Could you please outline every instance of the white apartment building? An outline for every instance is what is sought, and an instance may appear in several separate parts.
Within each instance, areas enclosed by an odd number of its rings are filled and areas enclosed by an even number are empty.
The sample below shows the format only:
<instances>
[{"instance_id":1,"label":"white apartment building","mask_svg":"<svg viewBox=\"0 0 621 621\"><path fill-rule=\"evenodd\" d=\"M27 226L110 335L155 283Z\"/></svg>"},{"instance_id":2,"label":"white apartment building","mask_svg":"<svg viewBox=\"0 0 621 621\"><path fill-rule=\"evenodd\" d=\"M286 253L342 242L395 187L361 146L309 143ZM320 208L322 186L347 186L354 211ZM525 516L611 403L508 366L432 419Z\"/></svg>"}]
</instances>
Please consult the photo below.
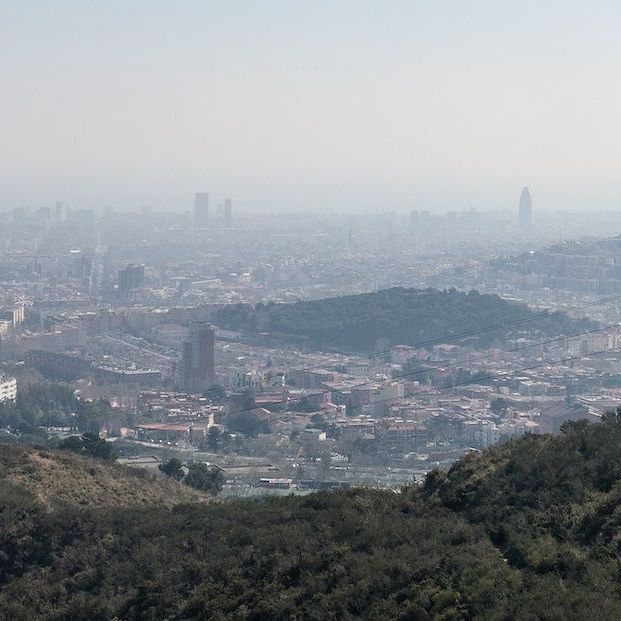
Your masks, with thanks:
<instances>
[{"instance_id":1,"label":"white apartment building","mask_svg":"<svg viewBox=\"0 0 621 621\"><path fill-rule=\"evenodd\" d=\"M15 378L7 376L0 375L0 403L7 401L14 401L17 396L17 382Z\"/></svg>"}]
</instances>

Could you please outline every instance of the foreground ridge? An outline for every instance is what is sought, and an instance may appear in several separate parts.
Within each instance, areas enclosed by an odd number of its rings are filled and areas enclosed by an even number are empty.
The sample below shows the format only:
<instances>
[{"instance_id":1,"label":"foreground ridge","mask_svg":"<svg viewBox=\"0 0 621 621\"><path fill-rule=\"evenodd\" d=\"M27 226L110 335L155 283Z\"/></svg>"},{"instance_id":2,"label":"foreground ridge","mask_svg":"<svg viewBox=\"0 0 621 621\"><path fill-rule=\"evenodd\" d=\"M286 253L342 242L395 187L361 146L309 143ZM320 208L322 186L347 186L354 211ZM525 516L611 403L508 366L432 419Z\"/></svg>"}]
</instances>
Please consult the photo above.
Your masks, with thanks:
<instances>
[{"instance_id":1,"label":"foreground ridge","mask_svg":"<svg viewBox=\"0 0 621 621\"><path fill-rule=\"evenodd\" d=\"M251 502L205 503L156 504L138 500L142 487L155 484L133 474L137 503L118 503L113 486L97 498L97 505L62 504L60 488L53 512L41 502L28 478L39 480L51 464L70 462L72 468L95 468L113 474L120 467L35 449L2 448L1 531L3 558L1 578L0 607L10 619L291 619L544 619L619 618L621 607L618 573L619 514L621 510L621 415L610 412L600 424L570 423L560 436L528 436L461 460L447 472L432 471L422 487L405 488L401 493L361 489Z\"/></svg>"}]
</instances>

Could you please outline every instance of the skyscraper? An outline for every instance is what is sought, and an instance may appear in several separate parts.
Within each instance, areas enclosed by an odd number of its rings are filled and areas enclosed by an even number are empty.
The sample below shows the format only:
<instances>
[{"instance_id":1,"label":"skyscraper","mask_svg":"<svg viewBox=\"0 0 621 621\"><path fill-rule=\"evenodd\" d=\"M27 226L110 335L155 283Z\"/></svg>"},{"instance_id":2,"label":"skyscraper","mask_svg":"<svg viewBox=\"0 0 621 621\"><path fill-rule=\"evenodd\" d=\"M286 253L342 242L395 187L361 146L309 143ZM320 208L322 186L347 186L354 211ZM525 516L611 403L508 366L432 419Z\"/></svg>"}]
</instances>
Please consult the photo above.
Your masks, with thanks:
<instances>
[{"instance_id":1,"label":"skyscraper","mask_svg":"<svg viewBox=\"0 0 621 621\"><path fill-rule=\"evenodd\" d=\"M521 228L529 228L532 224L532 202L530 193L528 187L524 187L520 195L519 208L519 223Z\"/></svg>"},{"instance_id":2,"label":"skyscraper","mask_svg":"<svg viewBox=\"0 0 621 621\"><path fill-rule=\"evenodd\" d=\"M209 193L205 192L200 192L195 194L194 213L194 221L196 226L204 226L207 224L209 217Z\"/></svg>"},{"instance_id":3,"label":"skyscraper","mask_svg":"<svg viewBox=\"0 0 621 621\"><path fill-rule=\"evenodd\" d=\"M183 345L181 358L178 368L178 380L183 389L191 393L203 392L212 386L215 380L215 332L211 325L205 322L190 323L188 338Z\"/></svg>"},{"instance_id":4,"label":"skyscraper","mask_svg":"<svg viewBox=\"0 0 621 621\"><path fill-rule=\"evenodd\" d=\"M129 264L123 269L118 272L118 287L119 293L127 293L128 291L142 287L144 283L145 273L145 269L144 265Z\"/></svg>"},{"instance_id":5,"label":"skyscraper","mask_svg":"<svg viewBox=\"0 0 621 621\"><path fill-rule=\"evenodd\" d=\"M60 224L65 221L67 213L67 208L65 203L61 201L57 201L55 205L54 220L55 224Z\"/></svg>"}]
</instances>

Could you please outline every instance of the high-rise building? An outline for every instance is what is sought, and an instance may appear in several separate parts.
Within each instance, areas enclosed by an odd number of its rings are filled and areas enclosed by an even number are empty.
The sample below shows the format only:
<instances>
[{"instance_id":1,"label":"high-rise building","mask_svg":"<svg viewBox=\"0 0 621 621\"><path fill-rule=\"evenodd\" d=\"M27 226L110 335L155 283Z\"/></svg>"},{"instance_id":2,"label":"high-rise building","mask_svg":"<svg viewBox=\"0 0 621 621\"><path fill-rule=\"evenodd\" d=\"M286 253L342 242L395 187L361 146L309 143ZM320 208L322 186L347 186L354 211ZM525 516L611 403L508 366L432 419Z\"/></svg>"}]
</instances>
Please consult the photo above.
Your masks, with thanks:
<instances>
[{"instance_id":1,"label":"high-rise building","mask_svg":"<svg viewBox=\"0 0 621 621\"><path fill-rule=\"evenodd\" d=\"M521 228L529 228L532 224L532 202L530 193L528 187L524 187L521 192L519 204L519 223Z\"/></svg>"},{"instance_id":2,"label":"high-rise building","mask_svg":"<svg viewBox=\"0 0 621 621\"><path fill-rule=\"evenodd\" d=\"M181 387L188 392L193 393L204 392L214 384L215 378L215 332L212 326L206 322L196 322L190 324L188 338L183 344L181 358L178 367L178 380Z\"/></svg>"},{"instance_id":3,"label":"high-rise building","mask_svg":"<svg viewBox=\"0 0 621 621\"><path fill-rule=\"evenodd\" d=\"M209 193L205 192L200 192L195 194L194 213L194 221L196 226L204 226L207 224L209 217Z\"/></svg>"},{"instance_id":4,"label":"high-rise building","mask_svg":"<svg viewBox=\"0 0 621 621\"><path fill-rule=\"evenodd\" d=\"M144 265L129 264L124 269L119 270L118 279L118 288L120 293L126 293L131 290L139 288L144 284L145 274L145 269Z\"/></svg>"},{"instance_id":5,"label":"high-rise building","mask_svg":"<svg viewBox=\"0 0 621 621\"><path fill-rule=\"evenodd\" d=\"M67 214L67 208L65 203L61 201L57 201L55 205L54 220L55 224L60 224L65 221Z\"/></svg>"},{"instance_id":6,"label":"high-rise building","mask_svg":"<svg viewBox=\"0 0 621 621\"><path fill-rule=\"evenodd\" d=\"M232 198L224 198L224 220L226 225L229 226L232 224Z\"/></svg>"}]
</instances>

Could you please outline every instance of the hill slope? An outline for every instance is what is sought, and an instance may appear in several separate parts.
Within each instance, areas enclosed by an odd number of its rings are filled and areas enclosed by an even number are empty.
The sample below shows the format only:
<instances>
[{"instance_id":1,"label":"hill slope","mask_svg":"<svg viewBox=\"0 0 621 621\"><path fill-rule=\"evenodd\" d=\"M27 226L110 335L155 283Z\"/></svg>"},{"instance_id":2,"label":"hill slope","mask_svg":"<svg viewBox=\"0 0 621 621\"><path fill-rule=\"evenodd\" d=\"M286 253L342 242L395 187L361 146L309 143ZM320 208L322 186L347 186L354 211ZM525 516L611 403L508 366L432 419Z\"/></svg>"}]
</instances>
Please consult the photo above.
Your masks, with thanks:
<instances>
[{"instance_id":1,"label":"hill slope","mask_svg":"<svg viewBox=\"0 0 621 621\"><path fill-rule=\"evenodd\" d=\"M524 333L540 336L554 336L562 334L572 334L595 327L596 323L585 320L574 320L561 313L553 313L544 317L524 304L507 301L495 295L481 295L474 291L467 294L463 292L393 288L377 292L289 304L229 305L219 311L216 320L220 326L253 334L264 332L278 333L284 338L298 339L304 336L310 346L316 348L334 348L346 351L370 352L379 346L399 344L421 345L450 340L458 340L476 347L485 347L497 340L501 342Z\"/></svg>"},{"instance_id":2,"label":"hill slope","mask_svg":"<svg viewBox=\"0 0 621 621\"><path fill-rule=\"evenodd\" d=\"M518 441L496 446L480 456L466 458L455 464L446 475L435 473L427 479L424 493L428 501L437 502L474 524L483 525L490 538L513 566L543 574L550 572L560 576L584 579L596 564L600 581L608 571L608 580L618 580L618 555L621 550L621 410L606 415L603 424L591 424L581 421L565 426L562 436L527 436Z\"/></svg>"},{"instance_id":3,"label":"hill slope","mask_svg":"<svg viewBox=\"0 0 621 621\"><path fill-rule=\"evenodd\" d=\"M58 509L68 505L78 507L138 507L149 505L168 507L184 502L199 502L205 500L206 496L197 491L165 478L156 478L143 471L80 456L69 452L35 449L23 446L1 446L0 451L0 484L3 489L12 488L15 492L28 497L49 509Z\"/></svg>"},{"instance_id":4,"label":"hill slope","mask_svg":"<svg viewBox=\"0 0 621 621\"><path fill-rule=\"evenodd\" d=\"M621 415L611 414L599 425L573 423L559 437L529 436L462 460L447 471L430 473L423 487L407 488L400 494L361 489L261 501L179 505L174 508L119 506L104 511L78 508L74 503L51 511L16 487L0 487L0 611L9 619L250 619L497 620L620 619L621 607Z\"/></svg>"}]
</instances>

